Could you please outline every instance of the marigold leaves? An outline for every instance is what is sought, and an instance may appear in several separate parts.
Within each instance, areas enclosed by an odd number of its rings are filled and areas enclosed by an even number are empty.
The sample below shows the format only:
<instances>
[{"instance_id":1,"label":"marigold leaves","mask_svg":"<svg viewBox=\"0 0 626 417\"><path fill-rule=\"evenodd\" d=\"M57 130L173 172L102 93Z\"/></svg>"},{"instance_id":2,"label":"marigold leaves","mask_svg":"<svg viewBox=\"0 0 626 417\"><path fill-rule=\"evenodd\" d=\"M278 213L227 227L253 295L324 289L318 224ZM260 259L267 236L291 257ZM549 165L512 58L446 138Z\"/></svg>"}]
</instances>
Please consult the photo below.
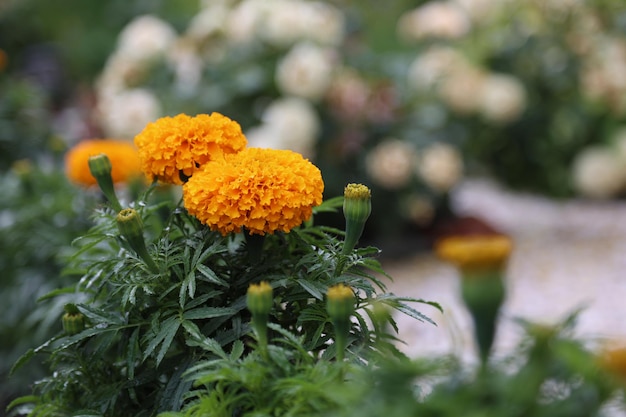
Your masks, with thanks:
<instances>
[{"instance_id":1,"label":"marigold leaves","mask_svg":"<svg viewBox=\"0 0 626 417\"><path fill-rule=\"evenodd\" d=\"M87 319L95 325L99 324L116 325L124 325L125 323L124 317L118 313L112 313L91 307L86 305L81 304L77 306L81 312L85 315Z\"/></svg>"},{"instance_id":2,"label":"marigold leaves","mask_svg":"<svg viewBox=\"0 0 626 417\"><path fill-rule=\"evenodd\" d=\"M427 322L436 326L438 325L432 319L408 305L404 302L409 302L420 303L430 305L442 312L444 311L438 303L424 300L407 297L399 297L392 294L382 294L376 298L376 300L390 307L395 310L415 319L422 322Z\"/></svg>"},{"instance_id":3,"label":"marigold leaves","mask_svg":"<svg viewBox=\"0 0 626 417\"><path fill-rule=\"evenodd\" d=\"M197 269L206 280L206 281L220 285L228 288L228 282L221 278L210 268L204 265L197 265Z\"/></svg>"},{"instance_id":4,"label":"marigold leaves","mask_svg":"<svg viewBox=\"0 0 626 417\"><path fill-rule=\"evenodd\" d=\"M18 359L12 366L9 373L9 376L13 375L15 371L19 369L31 359L36 354L36 350L33 348L29 348L25 353L21 355ZM13 403L12 402L9 406L10 409Z\"/></svg>"},{"instance_id":5,"label":"marigold leaves","mask_svg":"<svg viewBox=\"0 0 626 417\"><path fill-rule=\"evenodd\" d=\"M135 379L135 364L139 362L141 358L139 343L139 328L136 328L131 335L128 341L127 346L128 346L126 358L126 363L128 370L128 379Z\"/></svg>"},{"instance_id":6,"label":"marigold leaves","mask_svg":"<svg viewBox=\"0 0 626 417\"><path fill-rule=\"evenodd\" d=\"M200 307L189 311L185 311L182 316L184 320L192 320L214 318L219 317L230 316L236 314L237 310L229 307Z\"/></svg>"},{"instance_id":7,"label":"marigold leaves","mask_svg":"<svg viewBox=\"0 0 626 417\"><path fill-rule=\"evenodd\" d=\"M160 349L155 359L157 368L168 350L181 324L177 316L173 316L168 318L159 325L158 330L154 336L150 337L147 334L145 341L149 343L144 352L143 358L144 362L148 357L152 355L156 348L160 345Z\"/></svg>"},{"instance_id":8,"label":"marigold leaves","mask_svg":"<svg viewBox=\"0 0 626 417\"><path fill-rule=\"evenodd\" d=\"M324 294L327 289L327 285L313 281L304 280L303 279L298 280L298 284L313 297L319 300L324 300Z\"/></svg>"}]
</instances>

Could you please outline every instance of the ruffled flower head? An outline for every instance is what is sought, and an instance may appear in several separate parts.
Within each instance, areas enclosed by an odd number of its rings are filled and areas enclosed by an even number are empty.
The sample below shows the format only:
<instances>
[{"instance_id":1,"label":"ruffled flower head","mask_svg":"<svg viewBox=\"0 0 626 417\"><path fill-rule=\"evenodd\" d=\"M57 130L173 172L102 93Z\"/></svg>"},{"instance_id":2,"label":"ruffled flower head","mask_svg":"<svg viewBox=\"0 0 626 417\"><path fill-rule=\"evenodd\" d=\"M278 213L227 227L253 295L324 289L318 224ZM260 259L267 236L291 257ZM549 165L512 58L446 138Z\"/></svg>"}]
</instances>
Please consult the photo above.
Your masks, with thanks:
<instances>
[{"instance_id":1,"label":"ruffled flower head","mask_svg":"<svg viewBox=\"0 0 626 417\"><path fill-rule=\"evenodd\" d=\"M239 232L243 227L251 234L272 234L276 231L288 232L311 217L313 207L321 204L324 185L320 171L317 167L297 153L287 150L248 148L238 153L226 156L205 164L183 187L184 204L190 214L194 215L203 223L225 235L232 232Z\"/></svg>"},{"instance_id":2,"label":"ruffled flower head","mask_svg":"<svg viewBox=\"0 0 626 417\"><path fill-rule=\"evenodd\" d=\"M182 178L189 178L201 167L208 162L225 154L237 153L246 147L247 141L238 123L221 114L215 112L210 115L201 114L194 117L182 114L172 117L163 117L154 122L147 125L134 139L139 151L142 171L150 178L156 178L163 182L174 184L183 184Z\"/></svg>"},{"instance_id":3,"label":"ruffled flower head","mask_svg":"<svg viewBox=\"0 0 626 417\"><path fill-rule=\"evenodd\" d=\"M74 147L67 152L65 156L65 168L67 177L74 183L86 186L94 186L97 184L96 179L92 175L88 163L89 158L96 155L105 154L110 160L112 167L111 175L114 183L125 182L141 175L140 165L138 152L135 146L127 141L108 139L91 139L81 141Z\"/></svg>"}]
</instances>

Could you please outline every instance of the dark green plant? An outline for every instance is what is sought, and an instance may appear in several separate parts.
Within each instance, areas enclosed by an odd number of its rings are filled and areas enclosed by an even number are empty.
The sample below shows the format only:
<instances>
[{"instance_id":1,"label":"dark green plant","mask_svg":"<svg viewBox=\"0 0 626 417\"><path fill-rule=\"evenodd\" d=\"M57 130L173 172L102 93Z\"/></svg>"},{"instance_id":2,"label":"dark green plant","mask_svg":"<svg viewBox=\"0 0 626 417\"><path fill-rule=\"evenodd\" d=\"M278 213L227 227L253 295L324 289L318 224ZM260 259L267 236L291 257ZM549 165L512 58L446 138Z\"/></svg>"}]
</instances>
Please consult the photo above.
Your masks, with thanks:
<instances>
[{"instance_id":1,"label":"dark green plant","mask_svg":"<svg viewBox=\"0 0 626 417\"><path fill-rule=\"evenodd\" d=\"M40 160L20 161L14 164L13 169L0 174L0 266L3 275L0 281L0 313L2 317L0 324L0 403L3 407L14 397L28 392L28 384L44 374L44 369L40 363L33 361L18 374L8 379L9 371L14 362L29 348L43 342L61 329L60 318L64 304L70 301L67 295L61 295L45 303L46 308L37 308L37 300L56 288L67 286L74 282L73 277L61 275L65 257L72 252L71 241L92 227L87 213L97 204L97 194L80 192L67 181L63 172L44 158ZM60 312L58 316L49 314L47 308Z\"/></svg>"},{"instance_id":2,"label":"dark green plant","mask_svg":"<svg viewBox=\"0 0 626 417\"><path fill-rule=\"evenodd\" d=\"M342 231L309 222L287 233L277 233L249 239L242 234L223 235L211 231L181 207L154 197L155 186L151 186L130 209L139 217L143 230L132 234L145 238L147 254L138 253L125 228L118 228L117 213L107 208L99 209L94 216L95 227L76 241L77 251L68 262L65 274L76 277L77 284L54 291L45 298L69 297L85 320L87 328L76 334L59 333L39 347L30 350L16 363L15 371L35 355L43 355L50 367L50 374L34 384L33 395L15 400L13 411L35 416L80 415L119 416L148 416L163 412L176 412L189 403L192 380L183 377L204 364L220 359L225 360L224 351L232 352L228 357L257 367L252 339L251 316L245 305L249 285L265 281L273 287L274 303L268 318L270 329L268 337L272 345L267 360L286 360L292 368L282 369L284 378L303 378L309 371L323 374L336 354L333 343L335 332L325 307L325 294L330 285L343 284L355 290L356 311L349 330L346 357L353 361L373 361L382 355L402 356L395 347L396 336L387 329L397 327L389 314L383 327L379 320L372 326L367 322L375 303L383 304L426 322L431 320L408 304L418 302L438 307L436 304L386 293L382 280L386 275L375 257L379 251L374 248L359 248L342 255ZM339 197L326 201L313 212L336 211L344 201ZM234 398L232 407L245 409L249 404ZM275 348L274 337L287 338L280 348ZM59 322L63 311L57 311Z\"/></svg>"}]
</instances>

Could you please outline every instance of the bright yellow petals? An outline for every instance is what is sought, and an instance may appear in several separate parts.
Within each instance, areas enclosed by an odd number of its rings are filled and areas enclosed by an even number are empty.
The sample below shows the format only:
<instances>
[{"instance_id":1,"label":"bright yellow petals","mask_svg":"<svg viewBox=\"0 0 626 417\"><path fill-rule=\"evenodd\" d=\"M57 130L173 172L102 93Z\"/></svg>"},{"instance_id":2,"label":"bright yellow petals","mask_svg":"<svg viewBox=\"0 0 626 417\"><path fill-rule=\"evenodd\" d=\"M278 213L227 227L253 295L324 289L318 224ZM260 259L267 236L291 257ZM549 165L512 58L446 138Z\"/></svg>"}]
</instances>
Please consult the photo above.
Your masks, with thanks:
<instances>
[{"instance_id":1,"label":"bright yellow petals","mask_svg":"<svg viewBox=\"0 0 626 417\"><path fill-rule=\"evenodd\" d=\"M490 270L501 268L507 260L512 249L512 243L510 239L503 235L470 235L466 236L456 236L444 238L438 242L435 249L437 254L440 258L453 264L463 271Z\"/></svg>"},{"instance_id":2,"label":"bright yellow petals","mask_svg":"<svg viewBox=\"0 0 626 417\"><path fill-rule=\"evenodd\" d=\"M225 235L232 232L239 232L243 227L251 234L272 234L276 231L288 232L310 218L313 207L321 204L324 185L319 169L299 154L288 150L247 148L242 151L204 164L201 171L196 172L183 187L184 204L189 212L211 228Z\"/></svg>"},{"instance_id":3,"label":"bright yellow petals","mask_svg":"<svg viewBox=\"0 0 626 417\"><path fill-rule=\"evenodd\" d=\"M181 175L185 178L192 176L198 169L208 162L224 155L238 152L246 147L247 141L238 123L221 114L215 112L210 115L202 114L193 117L183 114L172 117L163 117L154 122L149 124L135 137L134 141L138 148L143 172L151 179L156 178L163 182L173 184L182 184Z\"/></svg>"},{"instance_id":4,"label":"bright yellow petals","mask_svg":"<svg viewBox=\"0 0 626 417\"><path fill-rule=\"evenodd\" d=\"M65 168L67 177L73 182L81 185L90 186L94 186L97 184L96 180L92 175L88 163L89 158L96 155L105 154L110 160L112 167L111 175L114 183L125 182L137 177L141 176L139 157L136 147L131 143L122 140L100 139L93 139L89 140L83 140L65 154Z\"/></svg>"}]
</instances>

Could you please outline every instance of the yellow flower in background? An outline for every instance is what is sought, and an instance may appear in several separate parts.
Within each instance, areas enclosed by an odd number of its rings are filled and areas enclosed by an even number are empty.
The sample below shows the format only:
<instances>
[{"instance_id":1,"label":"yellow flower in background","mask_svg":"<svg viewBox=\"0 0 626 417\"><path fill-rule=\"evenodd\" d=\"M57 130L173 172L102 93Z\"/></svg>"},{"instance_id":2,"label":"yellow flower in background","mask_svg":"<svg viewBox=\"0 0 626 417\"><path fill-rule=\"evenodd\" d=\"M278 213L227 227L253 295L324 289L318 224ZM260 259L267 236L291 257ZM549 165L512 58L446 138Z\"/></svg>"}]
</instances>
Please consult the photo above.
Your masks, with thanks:
<instances>
[{"instance_id":1,"label":"yellow flower in background","mask_svg":"<svg viewBox=\"0 0 626 417\"><path fill-rule=\"evenodd\" d=\"M190 177L202 166L213 159L220 158L224 155L238 152L246 147L247 141L238 123L221 114L215 112L210 115L201 114L194 117L182 114L172 117L163 117L145 127L143 131L136 135L134 140L139 150L142 171L151 179L156 178L163 182L174 184L182 184L181 174L186 178Z\"/></svg>"},{"instance_id":2,"label":"yellow flower in background","mask_svg":"<svg viewBox=\"0 0 626 417\"><path fill-rule=\"evenodd\" d=\"M444 238L437 242L435 249L436 253L440 258L453 264L461 270L466 272L486 270L496 270L502 267L507 260L512 249L512 242L507 236L501 235L466 235L461 236L453 236Z\"/></svg>"},{"instance_id":3,"label":"yellow flower in background","mask_svg":"<svg viewBox=\"0 0 626 417\"><path fill-rule=\"evenodd\" d=\"M206 163L183 187L183 196L185 206L189 212L211 228L225 235L232 232L239 232L243 227L251 234L271 234L277 231L287 232L311 217L313 207L321 204L324 185L320 171L317 167L297 153L287 150L282 150L255 148L247 148L243 151Z\"/></svg>"},{"instance_id":4,"label":"yellow flower in background","mask_svg":"<svg viewBox=\"0 0 626 417\"><path fill-rule=\"evenodd\" d=\"M114 183L125 182L141 175L139 156L136 148L133 144L123 140L103 139L92 139L81 141L67 152L65 156L65 168L67 177L74 183L87 186L94 186L97 184L96 179L92 175L88 163L89 158L96 155L105 154L110 160L112 167L111 175Z\"/></svg>"},{"instance_id":5,"label":"yellow flower in background","mask_svg":"<svg viewBox=\"0 0 626 417\"><path fill-rule=\"evenodd\" d=\"M626 346L613 346L604 348L599 355L599 362L601 367L612 374L622 383L626 383Z\"/></svg>"}]
</instances>

